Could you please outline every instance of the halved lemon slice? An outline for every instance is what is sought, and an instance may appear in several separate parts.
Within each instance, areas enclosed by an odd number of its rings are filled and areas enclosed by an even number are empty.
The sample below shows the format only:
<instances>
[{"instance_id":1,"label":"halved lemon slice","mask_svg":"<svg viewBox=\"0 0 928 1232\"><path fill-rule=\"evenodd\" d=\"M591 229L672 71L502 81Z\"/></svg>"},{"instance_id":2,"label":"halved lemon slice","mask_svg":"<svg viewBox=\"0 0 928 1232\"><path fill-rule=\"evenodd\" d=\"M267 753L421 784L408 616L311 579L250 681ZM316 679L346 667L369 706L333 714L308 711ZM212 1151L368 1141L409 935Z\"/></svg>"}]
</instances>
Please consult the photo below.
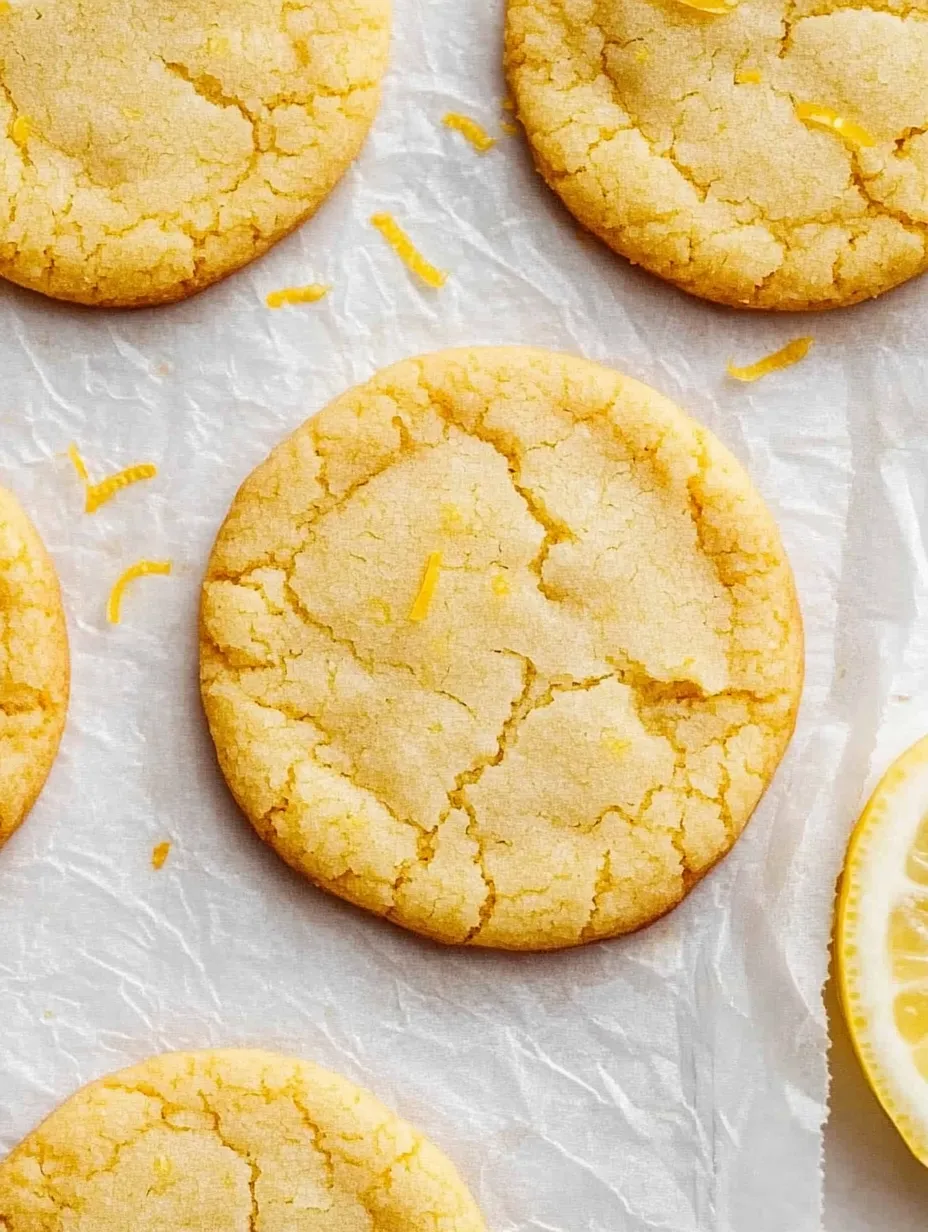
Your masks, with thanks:
<instances>
[{"instance_id":1,"label":"halved lemon slice","mask_svg":"<svg viewBox=\"0 0 928 1232\"><path fill-rule=\"evenodd\" d=\"M878 784L851 837L839 898L836 937L836 953L841 997L852 1041L871 1087L914 1155L928 1167L928 736L901 755Z\"/></svg>"}]
</instances>

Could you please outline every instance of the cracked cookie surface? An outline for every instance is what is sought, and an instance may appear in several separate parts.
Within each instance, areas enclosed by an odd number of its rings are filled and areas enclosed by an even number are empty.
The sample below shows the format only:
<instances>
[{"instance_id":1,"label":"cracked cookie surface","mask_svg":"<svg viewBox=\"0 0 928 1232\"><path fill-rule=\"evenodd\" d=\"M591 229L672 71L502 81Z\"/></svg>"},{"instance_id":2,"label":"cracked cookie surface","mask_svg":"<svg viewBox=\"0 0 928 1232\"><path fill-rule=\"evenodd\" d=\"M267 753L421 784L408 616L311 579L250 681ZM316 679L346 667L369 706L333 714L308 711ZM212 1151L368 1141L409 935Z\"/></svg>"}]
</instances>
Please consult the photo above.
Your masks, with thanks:
<instances>
[{"instance_id":1,"label":"cracked cookie surface","mask_svg":"<svg viewBox=\"0 0 928 1232\"><path fill-rule=\"evenodd\" d=\"M33 805L51 769L63 730L68 700L69 662L67 636L57 575L38 535L14 497L0 487L0 846L13 833Z\"/></svg>"},{"instance_id":2,"label":"cracked cookie surface","mask_svg":"<svg viewBox=\"0 0 928 1232\"><path fill-rule=\"evenodd\" d=\"M741 468L713 437L648 387L585 360L524 348L479 348L438 353L400 363L336 400L275 450L241 487L217 539L203 587L200 684L220 763L236 799L262 836L316 884L438 941L517 949L559 948L636 929L670 909L735 841L774 772L792 731L802 678L801 627L792 577L773 521ZM424 579L437 553L441 568L424 617L419 609Z\"/></svg>"},{"instance_id":3,"label":"cracked cookie surface","mask_svg":"<svg viewBox=\"0 0 928 1232\"><path fill-rule=\"evenodd\" d=\"M130 306L168 302L192 294L257 257L315 211L357 154L374 116L388 51L391 0L152 0L87 0L79 6L62 0L12 0L0 10L0 276L49 295L88 304Z\"/></svg>"},{"instance_id":4,"label":"cracked cookie surface","mask_svg":"<svg viewBox=\"0 0 928 1232\"><path fill-rule=\"evenodd\" d=\"M6 1232L174 1232L181 1228L213 1232L400 1232L484 1232L485 1225L456 1171L444 1155L370 1095L342 1078L306 1062L260 1051L222 1050L160 1056L90 1085L68 1100L0 1163L0 1227Z\"/></svg>"},{"instance_id":5,"label":"cracked cookie surface","mask_svg":"<svg viewBox=\"0 0 928 1232\"><path fill-rule=\"evenodd\" d=\"M517 107L541 173L578 219L618 252L691 293L734 306L794 310L847 305L880 294L928 267L928 2L850 0L742 0L723 16L699 12L676 0L508 0L506 64ZM862 127L874 145L860 148L799 119L796 106L817 104Z\"/></svg>"}]
</instances>

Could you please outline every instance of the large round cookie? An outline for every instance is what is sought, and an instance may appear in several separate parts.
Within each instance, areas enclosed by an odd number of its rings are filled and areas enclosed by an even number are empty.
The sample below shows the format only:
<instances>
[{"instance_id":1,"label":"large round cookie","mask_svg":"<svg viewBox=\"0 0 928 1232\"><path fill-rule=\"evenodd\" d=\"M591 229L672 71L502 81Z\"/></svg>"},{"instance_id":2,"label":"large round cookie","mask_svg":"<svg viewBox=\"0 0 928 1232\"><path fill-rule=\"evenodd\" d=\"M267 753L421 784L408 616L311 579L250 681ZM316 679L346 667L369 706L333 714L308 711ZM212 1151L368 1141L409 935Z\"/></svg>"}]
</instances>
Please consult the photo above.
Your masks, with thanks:
<instances>
[{"instance_id":1,"label":"large round cookie","mask_svg":"<svg viewBox=\"0 0 928 1232\"><path fill-rule=\"evenodd\" d=\"M218 537L205 582L202 612L202 691L221 766L239 803L258 830L293 866L327 889L440 941L519 949L557 948L636 929L669 910L734 843L768 783L790 737L802 682L801 628L792 576L772 520L741 468L716 440L652 390L596 364L543 351L499 348L450 351L400 363L337 400L278 447L244 484Z\"/></svg>"},{"instance_id":2,"label":"large round cookie","mask_svg":"<svg viewBox=\"0 0 928 1232\"><path fill-rule=\"evenodd\" d=\"M182 1229L222 1232L368 1232L378 1228L409 1232L484 1232L484 1222L452 1165L437 1149L368 1094L342 1078L306 1062L264 1052L231 1050L160 1056L93 1084L69 1099L0 1164L0 1226L7 1232L65 1229L74 1232L177 1232Z\"/></svg>"},{"instance_id":3,"label":"large round cookie","mask_svg":"<svg viewBox=\"0 0 928 1232\"><path fill-rule=\"evenodd\" d=\"M86 0L12 0L0 10L0 275L58 298L96 305L144 306L184 298L250 261L314 212L356 156L375 113L388 49L391 0Z\"/></svg>"},{"instance_id":4,"label":"large round cookie","mask_svg":"<svg viewBox=\"0 0 928 1232\"><path fill-rule=\"evenodd\" d=\"M69 657L65 622L56 573L38 535L13 496L0 487L0 846L13 833L30 809L43 786L56 755L66 716L69 681Z\"/></svg>"},{"instance_id":5,"label":"large round cookie","mask_svg":"<svg viewBox=\"0 0 928 1232\"><path fill-rule=\"evenodd\" d=\"M836 4L833 0L741 0L719 15L698 11L681 0L508 0L506 58L509 78L540 172L578 218L617 251L688 291L733 306L782 309L824 308L847 305L881 293L928 268L928 7L923 3ZM810 104L819 116L800 117ZM724 0L706 0L724 11Z\"/></svg>"}]
</instances>

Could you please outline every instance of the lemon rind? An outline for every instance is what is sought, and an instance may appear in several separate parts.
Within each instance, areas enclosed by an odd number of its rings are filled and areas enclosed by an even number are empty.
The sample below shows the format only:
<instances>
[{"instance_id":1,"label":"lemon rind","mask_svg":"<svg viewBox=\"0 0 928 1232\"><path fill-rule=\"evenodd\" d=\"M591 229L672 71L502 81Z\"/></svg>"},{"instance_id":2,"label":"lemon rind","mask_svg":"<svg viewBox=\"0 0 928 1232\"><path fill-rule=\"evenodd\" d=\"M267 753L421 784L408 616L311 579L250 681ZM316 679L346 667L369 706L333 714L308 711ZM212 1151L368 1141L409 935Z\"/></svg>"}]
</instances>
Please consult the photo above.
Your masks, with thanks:
<instances>
[{"instance_id":1,"label":"lemon rind","mask_svg":"<svg viewBox=\"0 0 928 1232\"><path fill-rule=\"evenodd\" d=\"M911 1102L900 1089L900 1080L887 1069L873 1040L874 1022L863 1015L860 1008L864 1000L861 990L863 974L857 928L860 918L861 901L865 891L859 873L868 863L868 855L888 819L891 803L903 787L910 784L915 771L928 771L928 737L924 737L899 757L879 781L851 835L837 906L835 951L839 996L853 1047L869 1085L911 1152L923 1165L928 1166L928 1131L913 1114ZM910 1061L918 1082L923 1084L925 1080Z\"/></svg>"}]
</instances>

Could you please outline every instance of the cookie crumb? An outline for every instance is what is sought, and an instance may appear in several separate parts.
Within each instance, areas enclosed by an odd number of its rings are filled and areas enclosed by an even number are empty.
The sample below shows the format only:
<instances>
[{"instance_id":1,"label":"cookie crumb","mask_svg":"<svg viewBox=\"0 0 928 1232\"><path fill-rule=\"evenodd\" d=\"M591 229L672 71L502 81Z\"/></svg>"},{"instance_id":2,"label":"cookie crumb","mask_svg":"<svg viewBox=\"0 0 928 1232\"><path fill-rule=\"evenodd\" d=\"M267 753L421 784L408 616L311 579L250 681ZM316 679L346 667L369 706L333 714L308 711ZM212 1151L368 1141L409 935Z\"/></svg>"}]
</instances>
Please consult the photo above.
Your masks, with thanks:
<instances>
[{"instance_id":1,"label":"cookie crumb","mask_svg":"<svg viewBox=\"0 0 928 1232\"><path fill-rule=\"evenodd\" d=\"M107 621L112 624L119 624L121 620L121 607L123 595L128 585L138 578L153 575L169 575L172 570L172 563L168 561L157 561L142 559L125 570L114 585L110 594L107 605Z\"/></svg>"},{"instance_id":2,"label":"cookie crumb","mask_svg":"<svg viewBox=\"0 0 928 1232\"><path fill-rule=\"evenodd\" d=\"M794 339L778 350L751 364L741 367L734 365L730 360L727 366L727 374L734 379L743 382L753 382L775 371L790 367L804 358L812 347L814 339L807 336Z\"/></svg>"},{"instance_id":3,"label":"cookie crumb","mask_svg":"<svg viewBox=\"0 0 928 1232\"><path fill-rule=\"evenodd\" d=\"M278 309L285 305L295 305L318 302L326 296L331 288L330 285L313 283L304 286L290 287L270 292L266 297L266 305L272 309Z\"/></svg>"},{"instance_id":4,"label":"cookie crumb","mask_svg":"<svg viewBox=\"0 0 928 1232\"><path fill-rule=\"evenodd\" d=\"M817 104L800 102L795 105L795 115L807 125L836 133L851 149L871 148L877 143L872 135L860 124L843 116L830 107Z\"/></svg>"},{"instance_id":5,"label":"cookie crumb","mask_svg":"<svg viewBox=\"0 0 928 1232\"><path fill-rule=\"evenodd\" d=\"M409 618L413 622L421 622L427 617L438 583L440 576L442 560L442 553L437 551L429 554L423 579L418 593L411 608Z\"/></svg>"},{"instance_id":6,"label":"cookie crumb","mask_svg":"<svg viewBox=\"0 0 928 1232\"><path fill-rule=\"evenodd\" d=\"M170 853L172 844L167 840L158 844L153 848L151 858L152 868L156 871L160 871L164 866Z\"/></svg>"},{"instance_id":7,"label":"cookie crumb","mask_svg":"<svg viewBox=\"0 0 928 1232\"><path fill-rule=\"evenodd\" d=\"M409 237L390 213L378 213L371 217L370 222L378 230L408 268L430 287L437 289L445 285L448 276L445 271L440 270L425 259L416 248Z\"/></svg>"},{"instance_id":8,"label":"cookie crumb","mask_svg":"<svg viewBox=\"0 0 928 1232\"><path fill-rule=\"evenodd\" d=\"M474 147L480 153L485 153L496 144L496 139L490 136L487 132L478 122L463 114L450 112L445 114L442 121L445 126L462 134Z\"/></svg>"}]
</instances>

